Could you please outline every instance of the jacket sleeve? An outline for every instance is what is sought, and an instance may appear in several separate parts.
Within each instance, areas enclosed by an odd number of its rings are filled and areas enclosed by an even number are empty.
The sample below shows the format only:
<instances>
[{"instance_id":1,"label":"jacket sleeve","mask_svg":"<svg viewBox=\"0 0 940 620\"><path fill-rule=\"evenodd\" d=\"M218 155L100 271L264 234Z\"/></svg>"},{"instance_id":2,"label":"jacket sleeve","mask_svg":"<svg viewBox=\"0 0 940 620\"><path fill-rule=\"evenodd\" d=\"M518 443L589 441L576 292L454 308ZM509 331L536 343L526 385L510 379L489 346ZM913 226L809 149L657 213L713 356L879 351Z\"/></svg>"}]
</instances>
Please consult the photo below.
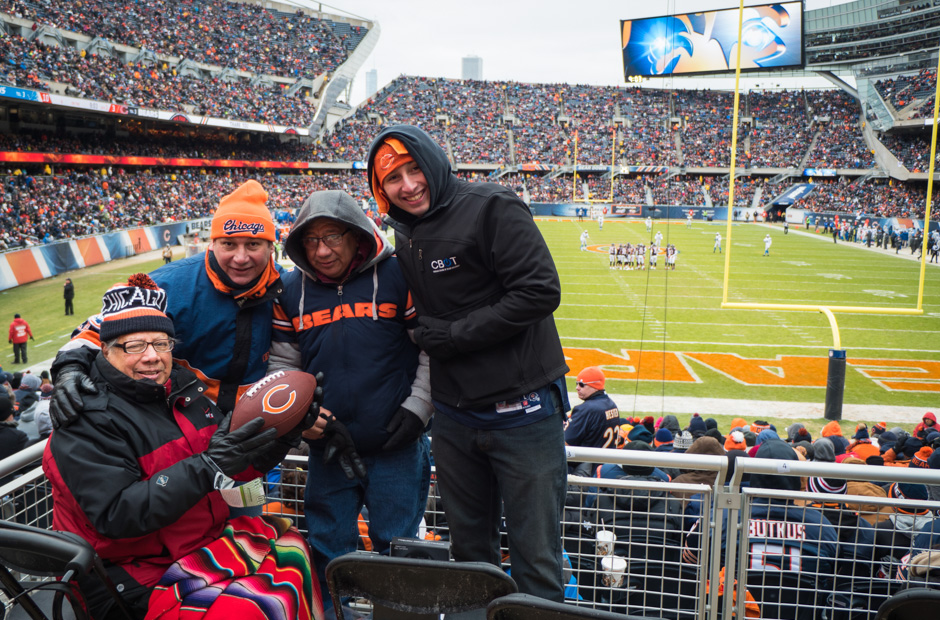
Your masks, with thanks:
<instances>
[{"instance_id":1,"label":"jacket sleeve","mask_svg":"<svg viewBox=\"0 0 940 620\"><path fill-rule=\"evenodd\" d=\"M88 519L99 533L110 538L127 538L145 535L171 524L213 490L214 471L198 454L185 458L153 475L149 480L142 480L143 474L130 448L128 438L99 414L89 412L73 424L54 432L50 442L53 457L64 482Z\"/></svg>"},{"instance_id":2,"label":"jacket sleeve","mask_svg":"<svg viewBox=\"0 0 940 620\"><path fill-rule=\"evenodd\" d=\"M478 231L478 236L485 261L489 260L493 266L493 275L499 282L504 293L491 304L472 311L466 316L451 323L450 335L458 351L466 352L488 348L513 336L550 315L559 305L561 298L560 280L551 254L526 205L516 197L510 199L504 194L496 194L486 207Z\"/></svg>"},{"instance_id":3,"label":"jacket sleeve","mask_svg":"<svg viewBox=\"0 0 940 620\"><path fill-rule=\"evenodd\" d=\"M267 371L269 373L280 370L302 370L302 357L293 322L278 298L273 305L272 341L269 356Z\"/></svg>"},{"instance_id":4,"label":"jacket sleeve","mask_svg":"<svg viewBox=\"0 0 940 620\"><path fill-rule=\"evenodd\" d=\"M433 414L433 405L431 400L430 387L429 356L423 350L419 352L418 365L415 379L412 384L410 395L402 402L400 406L416 414L426 426Z\"/></svg>"},{"instance_id":5,"label":"jacket sleeve","mask_svg":"<svg viewBox=\"0 0 940 620\"><path fill-rule=\"evenodd\" d=\"M269 358L267 370L268 374L280 370L301 370L302 356L298 345L294 343L272 341L271 347L269 353Z\"/></svg>"}]
</instances>

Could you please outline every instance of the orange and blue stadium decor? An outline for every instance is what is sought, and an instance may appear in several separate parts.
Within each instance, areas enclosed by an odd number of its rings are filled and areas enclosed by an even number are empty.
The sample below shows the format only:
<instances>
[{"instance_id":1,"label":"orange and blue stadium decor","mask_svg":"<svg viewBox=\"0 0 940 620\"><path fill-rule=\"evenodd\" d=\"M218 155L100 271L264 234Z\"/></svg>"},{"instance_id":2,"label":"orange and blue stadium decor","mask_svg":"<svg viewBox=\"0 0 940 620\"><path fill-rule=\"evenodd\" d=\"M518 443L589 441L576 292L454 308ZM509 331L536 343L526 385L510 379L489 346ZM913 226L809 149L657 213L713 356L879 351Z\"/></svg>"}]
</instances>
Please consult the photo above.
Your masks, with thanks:
<instances>
[{"instance_id":1,"label":"orange and blue stadium decor","mask_svg":"<svg viewBox=\"0 0 940 620\"><path fill-rule=\"evenodd\" d=\"M179 235L187 234L187 222L181 222L147 227L137 228L96 236L33 246L0 254L0 291L74 270L159 249L169 244L177 245Z\"/></svg>"}]
</instances>

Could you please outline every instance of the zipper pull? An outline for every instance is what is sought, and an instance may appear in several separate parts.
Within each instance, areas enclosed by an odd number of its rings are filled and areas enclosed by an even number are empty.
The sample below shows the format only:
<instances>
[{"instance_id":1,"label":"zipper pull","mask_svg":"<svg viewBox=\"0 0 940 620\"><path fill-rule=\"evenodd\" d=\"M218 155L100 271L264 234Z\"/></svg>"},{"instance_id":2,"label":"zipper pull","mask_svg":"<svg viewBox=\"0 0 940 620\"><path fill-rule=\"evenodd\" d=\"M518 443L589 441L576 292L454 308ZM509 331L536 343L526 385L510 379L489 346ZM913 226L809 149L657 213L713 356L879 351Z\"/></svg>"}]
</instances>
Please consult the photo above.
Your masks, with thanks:
<instances>
[{"instance_id":1,"label":"zipper pull","mask_svg":"<svg viewBox=\"0 0 940 620\"><path fill-rule=\"evenodd\" d=\"M422 249L419 248L418 253L418 257L419 267L421 272L424 272L423 257L423 253Z\"/></svg>"},{"instance_id":2,"label":"zipper pull","mask_svg":"<svg viewBox=\"0 0 940 620\"><path fill-rule=\"evenodd\" d=\"M337 288L337 295L340 297L342 297L343 293L343 285L339 285Z\"/></svg>"}]
</instances>

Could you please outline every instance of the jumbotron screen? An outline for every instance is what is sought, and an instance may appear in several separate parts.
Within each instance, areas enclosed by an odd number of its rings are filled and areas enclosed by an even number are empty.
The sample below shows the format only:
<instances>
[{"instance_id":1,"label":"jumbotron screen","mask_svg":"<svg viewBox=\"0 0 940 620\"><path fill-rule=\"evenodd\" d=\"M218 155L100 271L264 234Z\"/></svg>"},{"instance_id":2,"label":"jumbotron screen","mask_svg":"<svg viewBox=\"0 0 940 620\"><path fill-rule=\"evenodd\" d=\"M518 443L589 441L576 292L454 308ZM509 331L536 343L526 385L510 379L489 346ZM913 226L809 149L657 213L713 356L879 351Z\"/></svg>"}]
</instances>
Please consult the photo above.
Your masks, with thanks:
<instances>
[{"instance_id":1,"label":"jumbotron screen","mask_svg":"<svg viewBox=\"0 0 940 620\"><path fill-rule=\"evenodd\" d=\"M738 9L721 10L621 21L621 32L625 80L637 76L654 77L735 71L737 48L738 22ZM803 5L799 1L751 6L744 9L742 33L741 71L803 67Z\"/></svg>"}]
</instances>

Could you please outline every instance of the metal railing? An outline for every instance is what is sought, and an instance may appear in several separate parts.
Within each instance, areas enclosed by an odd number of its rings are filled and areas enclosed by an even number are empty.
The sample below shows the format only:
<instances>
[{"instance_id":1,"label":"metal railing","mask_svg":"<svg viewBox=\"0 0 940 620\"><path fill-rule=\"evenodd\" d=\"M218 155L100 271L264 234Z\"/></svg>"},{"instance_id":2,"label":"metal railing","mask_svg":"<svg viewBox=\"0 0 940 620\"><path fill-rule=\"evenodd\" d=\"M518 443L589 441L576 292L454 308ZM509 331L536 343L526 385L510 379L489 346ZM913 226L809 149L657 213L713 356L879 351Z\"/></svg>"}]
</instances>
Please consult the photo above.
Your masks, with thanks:
<instances>
[{"instance_id":1,"label":"metal railing","mask_svg":"<svg viewBox=\"0 0 940 620\"><path fill-rule=\"evenodd\" d=\"M940 578L923 559L935 544L940 548L940 502L876 495L880 483L940 486L940 470L741 458L730 464L728 457L567 447L568 461L646 467L675 472L707 472L705 484L678 484L644 476L609 478L570 476L562 529L566 563L566 597L569 603L597 609L676 620L715 620L719 618L759 618L766 620L871 620L884 599L915 582L922 586ZM0 487L4 519L51 528L52 494L39 466L44 441L0 462L0 478L17 472L17 479ZM448 538L447 527L433 483L420 536ZM292 499L302 495L303 478L296 470L271 489L289 509ZM813 492L820 484L807 485L809 479L824 479L833 491L845 481L848 493ZM749 486L754 475L776 483ZM306 462L303 457L287 457L300 470ZM510 563L507 545L502 556Z\"/></svg>"}]
</instances>

